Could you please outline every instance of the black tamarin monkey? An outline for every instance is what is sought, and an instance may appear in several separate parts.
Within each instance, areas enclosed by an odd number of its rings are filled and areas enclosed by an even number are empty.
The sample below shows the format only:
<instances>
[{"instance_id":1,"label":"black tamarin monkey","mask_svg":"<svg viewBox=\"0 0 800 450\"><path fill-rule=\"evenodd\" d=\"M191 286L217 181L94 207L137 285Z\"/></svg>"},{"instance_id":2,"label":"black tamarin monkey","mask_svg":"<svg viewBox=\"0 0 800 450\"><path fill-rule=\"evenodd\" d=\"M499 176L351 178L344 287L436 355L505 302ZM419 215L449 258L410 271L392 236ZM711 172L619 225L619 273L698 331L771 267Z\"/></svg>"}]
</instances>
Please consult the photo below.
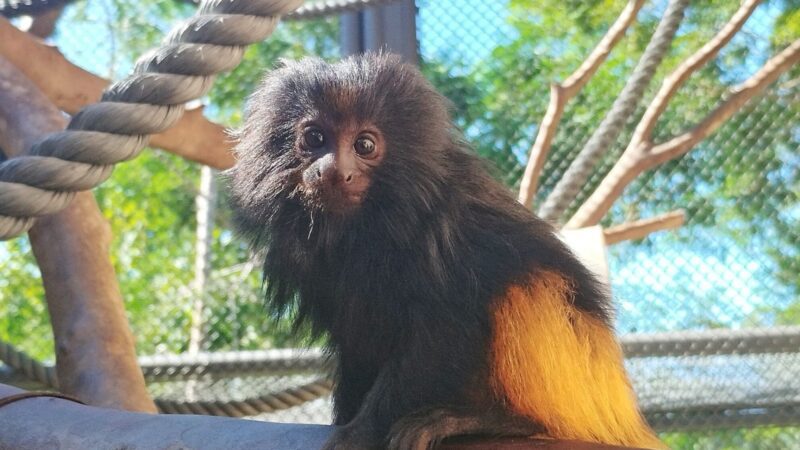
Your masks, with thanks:
<instances>
[{"instance_id":1,"label":"black tamarin monkey","mask_svg":"<svg viewBox=\"0 0 800 450\"><path fill-rule=\"evenodd\" d=\"M317 59L287 62L270 74L252 97L236 150L238 161L231 173L233 206L242 232L263 255L268 303L279 313L296 304L297 321L329 336L330 350L338 361L334 394L335 423L342 426L331 438L326 448L427 448L447 436L459 434L544 435L553 437L646 447L663 447L641 417L624 371L621 352L611 330L608 292L556 237L553 228L518 204L505 187L495 181L452 124L446 102L416 69L386 54L373 54L329 64Z\"/></svg>"}]
</instances>

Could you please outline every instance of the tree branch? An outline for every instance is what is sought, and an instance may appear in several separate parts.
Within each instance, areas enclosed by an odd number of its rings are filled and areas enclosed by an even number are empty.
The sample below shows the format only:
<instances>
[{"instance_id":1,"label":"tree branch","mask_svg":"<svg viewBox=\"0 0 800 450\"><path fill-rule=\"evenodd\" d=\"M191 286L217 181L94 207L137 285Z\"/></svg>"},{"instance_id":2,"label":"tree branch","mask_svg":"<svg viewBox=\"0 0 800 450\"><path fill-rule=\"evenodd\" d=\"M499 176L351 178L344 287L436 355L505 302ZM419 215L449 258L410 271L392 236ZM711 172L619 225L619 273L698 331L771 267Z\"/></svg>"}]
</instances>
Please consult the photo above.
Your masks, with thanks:
<instances>
[{"instance_id":1,"label":"tree branch","mask_svg":"<svg viewBox=\"0 0 800 450\"><path fill-rule=\"evenodd\" d=\"M624 127L625 123L634 112L647 88L671 45L689 2L688 0L670 0L664 13L653 35L626 84L609 111L548 196L538 213L544 219L554 221L560 218L564 212L578 195L600 160L618 138Z\"/></svg>"},{"instance_id":2,"label":"tree branch","mask_svg":"<svg viewBox=\"0 0 800 450\"><path fill-rule=\"evenodd\" d=\"M651 140L653 131L658 120L666 109L669 102L680 88L692 74L709 62L733 37L741 28L762 0L745 0L740 7L716 35L669 75L664 80L661 87L644 114L633 134L632 141L637 143Z\"/></svg>"},{"instance_id":3,"label":"tree branch","mask_svg":"<svg viewBox=\"0 0 800 450\"><path fill-rule=\"evenodd\" d=\"M650 218L638 220L610 227L603 231L605 243L607 245L612 245L624 241L642 239L654 232L671 229L675 229L681 227L685 221L685 213L682 209Z\"/></svg>"},{"instance_id":4,"label":"tree branch","mask_svg":"<svg viewBox=\"0 0 800 450\"><path fill-rule=\"evenodd\" d=\"M41 270L56 348L57 370L61 390L94 405L155 413L155 407L147 392L142 374L136 359L133 336L128 325L116 277L108 254L111 237L109 226L99 209L91 192L77 193L68 207L59 213L40 218L29 232L32 249ZM0 144L8 156L20 155L46 134L62 130L66 124L63 116L33 84L9 62L0 57Z\"/></svg>"},{"instance_id":5,"label":"tree branch","mask_svg":"<svg viewBox=\"0 0 800 450\"><path fill-rule=\"evenodd\" d=\"M565 227L579 228L598 223L610 209L614 201L620 197L627 185L643 172L686 153L698 143L713 133L742 107L748 101L757 95L800 60L800 40L797 40L769 60L753 75L747 80L733 89L733 93L704 119L692 129L663 143L657 145L647 141L636 143L632 142L618 161L593 193L570 220Z\"/></svg>"},{"instance_id":6,"label":"tree branch","mask_svg":"<svg viewBox=\"0 0 800 450\"><path fill-rule=\"evenodd\" d=\"M518 201L529 208L532 206L542 169L548 154L566 103L575 96L592 77L625 33L644 3L644 0L630 0L617 19L591 53L575 72L568 77L562 84L555 83L551 84L549 105L537 133L535 141L530 151L530 156L521 182Z\"/></svg>"},{"instance_id":7,"label":"tree branch","mask_svg":"<svg viewBox=\"0 0 800 450\"><path fill-rule=\"evenodd\" d=\"M60 109L74 115L84 106L99 100L103 90L109 85L108 81L84 70L67 61L58 50L17 29L6 20L0 17L0 55L6 58L24 74ZM233 164L232 144L223 127L208 120L203 116L201 108L187 110L182 118L169 130L151 137L150 145L199 163L220 169L230 168Z\"/></svg>"}]
</instances>

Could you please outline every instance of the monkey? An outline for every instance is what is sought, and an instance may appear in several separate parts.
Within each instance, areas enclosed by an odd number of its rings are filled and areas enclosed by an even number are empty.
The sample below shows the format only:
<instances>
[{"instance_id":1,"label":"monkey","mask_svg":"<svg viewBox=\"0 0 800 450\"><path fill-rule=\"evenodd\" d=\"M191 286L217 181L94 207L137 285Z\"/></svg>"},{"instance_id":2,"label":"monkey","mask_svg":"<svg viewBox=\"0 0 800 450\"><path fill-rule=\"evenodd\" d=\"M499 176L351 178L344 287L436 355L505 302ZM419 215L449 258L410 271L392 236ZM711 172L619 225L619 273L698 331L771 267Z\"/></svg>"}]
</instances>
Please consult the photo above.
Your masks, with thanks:
<instances>
[{"instance_id":1,"label":"monkey","mask_svg":"<svg viewBox=\"0 0 800 450\"><path fill-rule=\"evenodd\" d=\"M295 326L306 325L314 336L327 336L328 350L336 360L333 394L335 430L325 445L325 449L428 449L455 435L539 436L651 448L664 448L641 415L623 365L622 353L613 333L609 292L558 238L554 228L517 202L470 146L451 118L451 106L415 67L386 52L350 57L331 64L315 57L281 62L250 96L243 124L235 133L235 164L228 174L234 218L241 236L262 256L265 297L273 315L294 314Z\"/></svg>"}]
</instances>

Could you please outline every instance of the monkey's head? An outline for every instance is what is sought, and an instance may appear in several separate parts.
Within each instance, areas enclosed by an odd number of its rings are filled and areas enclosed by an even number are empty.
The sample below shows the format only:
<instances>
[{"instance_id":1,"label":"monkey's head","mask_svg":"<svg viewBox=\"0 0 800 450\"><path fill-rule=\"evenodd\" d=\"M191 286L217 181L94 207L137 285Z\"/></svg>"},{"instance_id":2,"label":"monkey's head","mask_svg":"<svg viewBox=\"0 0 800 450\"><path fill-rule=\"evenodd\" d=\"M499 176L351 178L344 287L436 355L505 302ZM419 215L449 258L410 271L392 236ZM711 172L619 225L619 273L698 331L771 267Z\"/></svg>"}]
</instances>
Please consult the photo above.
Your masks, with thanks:
<instances>
[{"instance_id":1,"label":"monkey's head","mask_svg":"<svg viewBox=\"0 0 800 450\"><path fill-rule=\"evenodd\" d=\"M237 163L232 172L232 192L240 223L245 232L258 235L277 227L329 226L382 220L395 229L419 220L440 202L448 174L447 152L454 138L445 100L422 76L416 68L401 63L399 58L384 54L369 54L330 64L315 58L285 63L270 73L250 99L245 123L238 135ZM341 232L349 227L338 227Z\"/></svg>"}]
</instances>

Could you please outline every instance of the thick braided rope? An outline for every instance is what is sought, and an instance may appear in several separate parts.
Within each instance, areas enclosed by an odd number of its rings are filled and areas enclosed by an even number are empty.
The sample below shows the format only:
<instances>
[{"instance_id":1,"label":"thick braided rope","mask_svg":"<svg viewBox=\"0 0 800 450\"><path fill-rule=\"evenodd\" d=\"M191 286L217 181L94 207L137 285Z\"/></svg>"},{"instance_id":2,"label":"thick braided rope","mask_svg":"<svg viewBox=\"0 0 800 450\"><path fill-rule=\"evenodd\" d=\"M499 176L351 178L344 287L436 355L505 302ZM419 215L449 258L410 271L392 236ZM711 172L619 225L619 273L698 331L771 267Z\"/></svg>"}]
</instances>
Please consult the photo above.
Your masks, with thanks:
<instances>
[{"instance_id":1,"label":"thick braided rope","mask_svg":"<svg viewBox=\"0 0 800 450\"><path fill-rule=\"evenodd\" d=\"M624 335L620 339L626 358L672 357L794 353L800 352L800 327L795 326L756 329L689 331ZM317 372L326 367L327 361L323 352L316 350L301 351L286 349L277 351L235 352L212 354L141 357L140 363L148 381L171 381L209 375L219 378L250 372L269 374L287 372ZM196 401L190 402L158 398L154 401L163 413L205 414L238 417L274 412L296 406L329 395L333 383L325 377L307 384L243 400ZM0 341L0 360L26 377L50 387L57 387L57 380L53 367L44 365L7 343Z\"/></svg>"},{"instance_id":2,"label":"thick braided rope","mask_svg":"<svg viewBox=\"0 0 800 450\"><path fill-rule=\"evenodd\" d=\"M399 0L329 0L325 1L318 1L307 4L284 16L284 20L301 20L317 18L344 12L359 11L369 7L396 2ZM0 15L11 18L23 15L38 15L55 7L67 4L75 0L0 0ZM201 0L182 0L189 3L199 4Z\"/></svg>"},{"instance_id":3,"label":"thick braided rope","mask_svg":"<svg viewBox=\"0 0 800 450\"><path fill-rule=\"evenodd\" d=\"M246 46L261 41L274 30L279 17L302 5L302 0L205 0L193 17L174 28L161 46L139 59L131 76L108 87L100 102L86 107L73 117L65 131L51 134L33 146L25 156L10 159L0 164L0 239L8 239L29 229L35 217L56 212L66 207L76 192L92 189L107 179L116 163L134 158L148 142L149 135L165 131L182 116L185 103L205 95L211 87L216 74L233 69L240 61Z\"/></svg>"},{"instance_id":4,"label":"thick braided rope","mask_svg":"<svg viewBox=\"0 0 800 450\"><path fill-rule=\"evenodd\" d=\"M198 414L237 417L242 417L274 412L298 406L328 395L332 389L332 380L323 377L306 384L242 400L190 401L180 401L156 398L155 403L160 412L172 414ZM237 373L245 366L252 365L266 373L271 373L270 368L284 371L291 367L297 371L304 371L310 368L319 369L324 362L324 357L321 352L278 351L265 353L255 352L241 352L238 356L233 353L217 358L217 363L223 363L220 372L225 371ZM46 366L12 345L0 340L0 360L29 379L36 381L50 388L58 389L58 382L55 370L52 366ZM172 357L149 357L154 366L162 370L156 370L155 377L152 372L148 378L155 378L160 381L175 379L175 373L201 375L211 371L201 369L204 358L186 361L190 370L184 370L186 366L163 367L171 361L176 362ZM248 358L256 359L248 364ZM147 364L143 364L145 376Z\"/></svg>"},{"instance_id":5,"label":"thick braided rope","mask_svg":"<svg viewBox=\"0 0 800 450\"><path fill-rule=\"evenodd\" d=\"M319 373L329 371L332 365L327 355L320 349L268 349L270 350L215 352L205 352L193 354L142 356L137 359L147 382L178 381L209 376L216 379L247 374L291 375L299 373Z\"/></svg>"},{"instance_id":6,"label":"thick braided rope","mask_svg":"<svg viewBox=\"0 0 800 450\"><path fill-rule=\"evenodd\" d=\"M210 376L216 379L245 374L288 374L322 372L330 370L332 364L321 349L298 350L294 349L276 349L278 350L200 353L196 355L163 355L138 357L139 363L147 382L166 382L186 380L200 376ZM800 353L800 326L775 326L777 327L735 330L727 329L628 334L620 336L620 343L627 358L753 354ZM30 379L52 387L57 387L56 375L53 366L43 364L7 342L0 340L0 361Z\"/></svg>"},{"instance_id":7,"label":"thick braided rope","mask_svg":"<svg viewBox=\"0 0 800 450\"><path fill-rule=\"evenodd\" d=\"M330 371L332 363L326 354L320 349L273 349L261 351L239 351L173 355L142 356L137 359L146 381L151 382L173 382L208 376L217 379L248 374L281 375L303 373L317 373ZM43 384L49 387L59 387L54 366L43 364L10 343L0 340L0 361L29 379Z\"/></svg>"},{"instance_id":8,"label":"thick braided rope","mask_svg":"<svg viewBox=\"0 0 800 450\"><path fill-rule=\"evenodd\" d=\"M8 343L0 340L0 360L13 369L19 372L27 378L52 388L58 388L58 382L54 367L50 366L46 366Z\"/></svg>"},{"instance_id":9,"label":"thick braided rope","mask_svg":"<svg viewBox=\"0 0 800 450\"><path fill-rule=\"evenodd\" d=\"M333 384L331 380L326 378L321 378L306 384L261 396L254 397L239 401L178 401L162 399L156 399L155 403L161 413L172 414L196 414L222 416L237 417L253 416L259 414L270 413L298 406L325 396L331 392Z\"/></svg>"},{"instance_id":10,"label":"thick braided rope","mask_svg":"<svg viewBox=\"0 0 800 450\"><path fill-rule=\"evenodd\" d=\"M544 220L557 221L563 214L578 195L602 158L619 136L626 122L634 112L657 69L670 47L690 0L671 0L651 39L630 78L608 113L546 199L538 213Z\"/></svg>"},{"instance_id":11,"label":"thick braided rope","mask_svg":"<svg viewBox=\"0 0 800 450\"><path fill-rule=\"evenodd\" d=\"M301 20L312 19L342 13L360 11L370 7L394 3L398 2L398 0L327 0L307 3L296 10L284 16L284 20Z\"/></svg>"}]
</instances>

